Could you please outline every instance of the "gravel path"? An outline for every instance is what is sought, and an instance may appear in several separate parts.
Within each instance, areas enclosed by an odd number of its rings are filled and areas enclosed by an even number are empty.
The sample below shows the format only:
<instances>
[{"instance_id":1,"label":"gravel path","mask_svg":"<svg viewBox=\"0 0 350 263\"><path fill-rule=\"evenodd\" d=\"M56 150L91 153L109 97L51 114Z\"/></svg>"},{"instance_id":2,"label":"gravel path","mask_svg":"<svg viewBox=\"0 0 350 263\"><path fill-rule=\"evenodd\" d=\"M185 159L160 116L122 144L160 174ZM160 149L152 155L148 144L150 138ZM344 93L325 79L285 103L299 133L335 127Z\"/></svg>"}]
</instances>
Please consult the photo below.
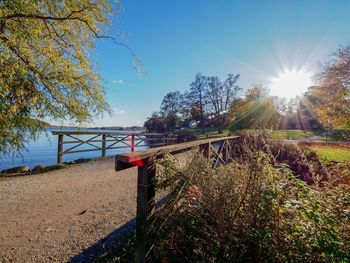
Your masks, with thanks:
<instances>
[{"instance_id":1,"label":"gravel path","mask_svg":"<svg viewBox=\"0 0 350 263\"><path fill-rule=\"evenodd\" d=\"M102 161L93 161L89 163L74 166L40 175L6 178L0 178L0 262L85 262L95 250L104 246L104 241L109 240L119 231L115 231L134 218L136 209L136 167L116 173L114 169L114 159L109 159Z\"/></svg>"}]
</instances>

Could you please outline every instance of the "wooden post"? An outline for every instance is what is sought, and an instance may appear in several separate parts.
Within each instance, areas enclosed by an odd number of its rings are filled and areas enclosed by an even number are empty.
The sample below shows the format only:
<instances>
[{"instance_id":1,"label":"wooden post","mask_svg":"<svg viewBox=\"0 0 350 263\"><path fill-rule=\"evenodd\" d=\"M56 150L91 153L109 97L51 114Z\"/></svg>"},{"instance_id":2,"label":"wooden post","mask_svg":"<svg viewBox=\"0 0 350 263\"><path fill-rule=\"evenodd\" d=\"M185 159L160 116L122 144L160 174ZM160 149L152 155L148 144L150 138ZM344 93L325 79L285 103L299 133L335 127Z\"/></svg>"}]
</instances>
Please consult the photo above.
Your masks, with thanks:
<instances>
[{"instance_id":1,"label":"wooden post","mask_svg":"<svg viewBox=\"0 0 350 263\"><path fill-rule=\"evenodd\" d=\"M58 137L58 149L57 160L57 164L61 164L63 160L63 136L64 136L63 134L59 134Z\"/></svg>"},{"instance_id":2,"label":"wooden post","mask_svg":"<svg viewBox=\"0 0 350 263\"><path fill-rule=\"evenodd\" d=\"M151 247L150 228L153 221L155 206L155 170L152 166L151 159L146 159L143 166L138 166L138 174L137 197L137 204L136 227L136 241L135 262L139 263L143 263L147 262L146 257Z\"/></svg>"},{"instance_id":3,"label":"wooden post","mask_svg":"<svg viewBox=\"0 0 350 263\"><path fill-rule=\"evenodd\" d=\"M102 157L106 157L106 134L102 134Z\"/></svg>"},{"instance_id":4,"label":"wooden post","mask_svg":"<svg viewBox=\"0 0 350 263\"><path fill-rule=\"evenodd\" d=\"M135 148L135 136L133 133L131 136L131 152L134 152Z\"/></svg>"},{"instance_id":5,"label":"wooden post","mask_svg":"<svg viewBox=\"0 0 350 263\"><path fill-rule=\"evenodd\" d=\"M205 144L204 144L200 146L200 150L205 158L209 159L210 157L210 145L211 144L207 143Z\"/></svg>"},{"instance_id":6,"label":"wooden post","mask_svg":"<svg viewBox=\"0 0 350 263\"><path fill-rule=\"evenodd\" d=\"M222 153L222 158L226 165L228 162L228 144L229 142L230 141L226 140L224 141L223 142L222 148L223 146Z\"/></svg>"}]
</instances>

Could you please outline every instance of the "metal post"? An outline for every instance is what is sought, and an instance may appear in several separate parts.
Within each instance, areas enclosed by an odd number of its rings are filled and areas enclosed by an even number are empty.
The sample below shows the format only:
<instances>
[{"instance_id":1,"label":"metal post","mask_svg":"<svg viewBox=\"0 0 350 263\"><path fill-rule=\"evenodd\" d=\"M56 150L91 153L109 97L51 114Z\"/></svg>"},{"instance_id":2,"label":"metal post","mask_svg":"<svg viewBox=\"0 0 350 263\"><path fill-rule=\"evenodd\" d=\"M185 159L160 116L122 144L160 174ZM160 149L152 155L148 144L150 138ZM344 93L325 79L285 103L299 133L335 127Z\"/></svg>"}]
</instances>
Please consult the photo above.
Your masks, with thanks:
<instances>
[{"instance_id":1,"label":"metal post","mask_svg":"<svg viewBox=\"0 0 350 263\"><path fill-rule=\"evenodd\" d=\"M59 134L58 137L58 149L57 160L57 164L61 164L63 160L63 136L64 136L63 134Z\"/></svg>"},{"instance_id":2,"label":"metal post","mask_svg":"<svg viewBox=\"0 0 350 263\"><path fill-rule=\"evenodd\" d=\"M146 159L143 166L138 166L138 174L137 197L137 204L136 227L136 247L135 262L140 263L147 262L146 257L151 247L150 228L152 224L154 215L155 205L155 170L151 163L150 159Z\"/></svg>"},{"instance_id":3,"label":"metal post","mask_svg":"<svg viewBox=\"0 0 350 263\"><path fill-rule=\"evenodd\" d=\"M106 157L106 134L102 134L102 157Z\"/></svg>"}]
</instances>

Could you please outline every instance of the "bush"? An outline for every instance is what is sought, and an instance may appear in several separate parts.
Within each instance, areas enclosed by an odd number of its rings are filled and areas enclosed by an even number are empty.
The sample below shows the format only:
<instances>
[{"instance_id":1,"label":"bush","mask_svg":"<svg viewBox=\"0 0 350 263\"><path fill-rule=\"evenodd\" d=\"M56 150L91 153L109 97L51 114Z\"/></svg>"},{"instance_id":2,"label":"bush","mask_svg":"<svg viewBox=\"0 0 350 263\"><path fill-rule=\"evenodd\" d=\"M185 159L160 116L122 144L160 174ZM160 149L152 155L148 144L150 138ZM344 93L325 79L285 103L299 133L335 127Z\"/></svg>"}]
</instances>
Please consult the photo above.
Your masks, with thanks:
<instances>
[{"instance_id":1,"label":"bush","mask_svg":"<svg viewBox=\"0 0 350 263\"><path fill-rule=\"evenodd\" d=\"M298 157L297 163L308 162L306 155L299 159L300 150L295 146L283 146L279 156L272 154L283 145L269 145L265 140L263 134L249 134L241 139L240 148L231 164L213 169L210 162L200 154L196 155L188 166L179 168L172 157L167 157L159 163L158 187L171 191L167 205L157 213L153 231L154 248L150 256L151 262L349 262L350 254L350 196L349 191L339 187L328 188L308 185L294 176L294 172L283 162L287 160L290 165L292 157ZM300 167L296 164L294 169L297 171ZM287 152L290 156L282 157Z\"/></svg>"},{"instance_id":2,"label":"bush","mask_svg":"<svg viewBox=\"0 0 350 263\"><path fill-rule=\"evenodd\" d=\"M319 163L318 155L294 144L285 144L267 140L266 132L241 132L240 142L235 144L231 163L214 169L211 163L199 152L185 166L172 156L166 156L157 163L157 190L170 192L165 203L157 210L149 235L154 243L147 262L350 262L350 191L341 186L350 182L345 179L350 173L350 163L336 164L327 168L328 184L317 184L317 180L313 179L314 183L310 185L299 179L305 170L312 174L311 178L320 177L319 172L326 167L317 167ZM131 262L134 238L129 243L122 243L115 251L114 257L109 255L104 262Z\"/></svg>"},{"instance_id":3,"label":"bush","mask_svg":"<svg viewBox=\"0 0 350 263\"><path fill-rule=\"evenodd\" d=\"M197 136L191 131L187 129L181 129L175 133L177 136L177 143L181 143L196 140L197 138Z\"/></svg>"},{"instance_id":4,"label":"bush","mask_svg":"<svg viewBox=\"0 0 350 263\"><path fill-rule=\"evenodd\" d=\"M286 164L288 167L295 176L309 184L313 184L318 183L328 178L328 171L322 164L318 155L307 147L307 143L303 143L303 145L299 145L295 143L288 143L278 140L270 140L270 132L267 130L257 131L247 130L243 130L235 133L240 136L240 142L235 147L234 158L239 158L244 159L246 154L249 153L251 148L262 151L268 155L269 155L274 164Z\"/></svg>"}]
</instances>

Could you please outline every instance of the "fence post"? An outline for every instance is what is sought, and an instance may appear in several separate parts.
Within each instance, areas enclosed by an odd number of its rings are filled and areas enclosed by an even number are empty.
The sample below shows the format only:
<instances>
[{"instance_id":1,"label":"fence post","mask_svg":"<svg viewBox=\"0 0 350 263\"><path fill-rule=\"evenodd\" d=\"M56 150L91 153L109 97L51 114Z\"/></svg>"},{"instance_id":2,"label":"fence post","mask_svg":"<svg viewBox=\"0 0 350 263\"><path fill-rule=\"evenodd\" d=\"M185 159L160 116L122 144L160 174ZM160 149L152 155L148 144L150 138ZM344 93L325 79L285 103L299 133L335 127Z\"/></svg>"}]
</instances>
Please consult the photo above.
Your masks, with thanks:
<instances>
[{"instance_id":1,"label":"fence post","mask_svg":"<svg viewBox=\"0 0 350 263\"><path fill-rule=\"evenodd\" d=\"M134 152L135 148L135 136L133 133L131 136L131 152Z\"/></svg>"},{"instance_id":2,"label":"fence post","mask_svg":"<svg viewBox=\"0 0 350 263\"><path fill-rule=\"evenodd\" d=\"M223 143L222 148L223 146L222 153L222 158L226 165L228 162L228 142L229 144L228 140L224 140Z\"/></svg>"},{"instance_id":3,"label":"fence post","mask_svg":"<svg viewBox=\"0 0 350 263\"><path fill-rule=\"evenodd\" d=\"M102 157L106 157L106 134L102 134Z\"/></svg>"},{"instance_id":4,"label":"fence post","mask_svg":"<svg viewBox=\"0 0 350 263\"><path fill-rule=\"evenodd\" d=\"M205 158L210 159L210 143L208 143L200 145L200 150Z\"/></svg>"},{"instance_id":5,"label":"fence post","mask_svg":"<svg viewBox=\"0 0 350 263\"><path fill-rule=\"evenodd\" d=\"M143 166L138 166L137 202L136 229L136 245L135 262L139 263L143 263L147 262L146 257L151 247L150 228L153 221L155 206L155 169L150 158L143 161Z\"/></svg>"},{"instance_id":6,"label":"fence post","mask_svg":"<svg viewBox=\"0 0 350 263\"><path fill-rule=\"evenodd\" d=\"M63 136L64 136L63 134L59 134L58 137L58 149L57 160L57 164L61 164L63 160Z\"/></svg>"}]
</instances>

